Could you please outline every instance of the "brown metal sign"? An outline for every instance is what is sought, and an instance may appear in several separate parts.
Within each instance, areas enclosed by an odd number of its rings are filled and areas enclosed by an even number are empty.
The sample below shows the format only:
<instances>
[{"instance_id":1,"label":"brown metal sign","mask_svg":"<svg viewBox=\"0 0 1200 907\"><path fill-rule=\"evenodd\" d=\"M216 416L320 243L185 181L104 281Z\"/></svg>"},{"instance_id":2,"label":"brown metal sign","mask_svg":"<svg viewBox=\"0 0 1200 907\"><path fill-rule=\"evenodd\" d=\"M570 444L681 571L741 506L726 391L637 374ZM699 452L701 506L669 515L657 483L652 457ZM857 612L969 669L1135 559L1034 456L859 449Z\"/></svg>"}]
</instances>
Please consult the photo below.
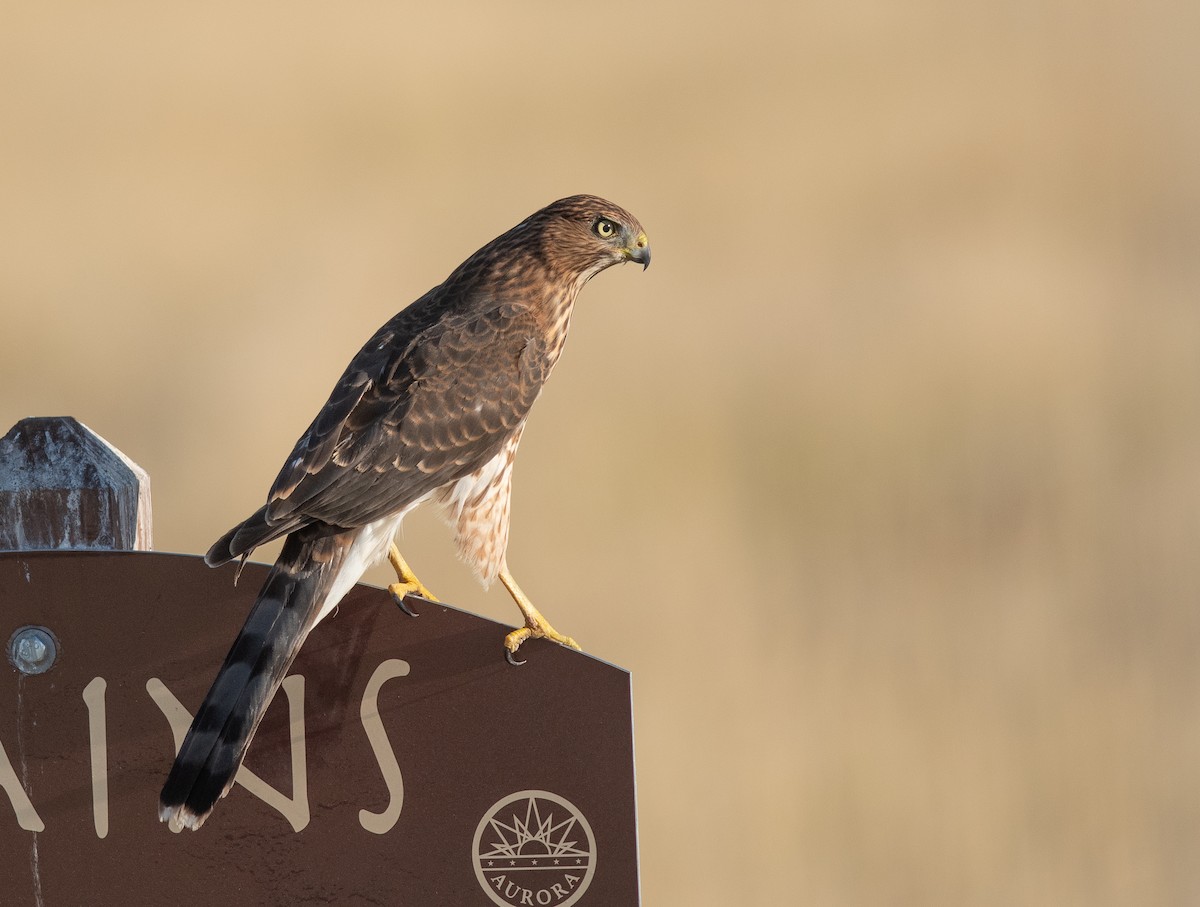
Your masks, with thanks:
<instances>
[{"instance_id":1,"label":"brown metal sign","mask_svg":"<svg viewBox=\"0 0 1200 907\"><path fill-rule=\"evenodd\" d=\"M15 552L0 554L0 641L9 653L0 676L0 903L93 905L369 903L427 905L636 905L639 901L629 674L616 667L552 645L529 646L526 665L512 668L501 657L502 626L440 604L424 604L417 620L404 616L381 590L359 585L309 638L255 738L237 783L201 831L174 833L157 819L157 794L182 736L267 572L250 564L235 588L232 569L210 570L196 557L135 552Z\"/></svg>"}]
</instances>

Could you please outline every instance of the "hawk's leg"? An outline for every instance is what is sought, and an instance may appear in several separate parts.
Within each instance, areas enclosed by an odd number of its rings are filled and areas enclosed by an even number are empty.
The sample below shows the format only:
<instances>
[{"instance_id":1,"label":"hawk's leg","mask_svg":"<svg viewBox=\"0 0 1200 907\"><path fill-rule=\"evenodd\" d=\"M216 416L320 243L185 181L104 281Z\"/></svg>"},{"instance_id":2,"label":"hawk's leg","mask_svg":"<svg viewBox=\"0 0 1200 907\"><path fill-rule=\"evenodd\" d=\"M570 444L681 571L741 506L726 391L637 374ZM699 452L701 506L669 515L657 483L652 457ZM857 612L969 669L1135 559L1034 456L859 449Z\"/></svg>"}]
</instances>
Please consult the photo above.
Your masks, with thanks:
<instances>
[{"instance_id":1,"label":"hawk's leg","mask_svg":"<svg viewBox=\"0 0 1200 907\"><path fill-rule=\"evenodd\" d=\"M405 604L405 597L410 593L433 602L439 601L418 579L401 554L396 545L392 543L389 548L388 558L397 574L398 582L389 585L388 589L397 605L407 614L411 616L418 616Z\"/></svg>"},{"instance_id":2,"label":"hawk's leg","mask_svg":"<svg viewBox=\"0 0 1200 907\"><path fill-rule=\"evenodd\" d=\"M572 638L559 633L551 626L534 606L516 583L511 574L505 568L500 570L499 577L525 617L526 625L511 632L505 637L506 659L513 665L525 664L515 659L515 653L524 641L530 638L545 638L560 644L577 650L581 648Z\"/></svg>"}]
</instances>

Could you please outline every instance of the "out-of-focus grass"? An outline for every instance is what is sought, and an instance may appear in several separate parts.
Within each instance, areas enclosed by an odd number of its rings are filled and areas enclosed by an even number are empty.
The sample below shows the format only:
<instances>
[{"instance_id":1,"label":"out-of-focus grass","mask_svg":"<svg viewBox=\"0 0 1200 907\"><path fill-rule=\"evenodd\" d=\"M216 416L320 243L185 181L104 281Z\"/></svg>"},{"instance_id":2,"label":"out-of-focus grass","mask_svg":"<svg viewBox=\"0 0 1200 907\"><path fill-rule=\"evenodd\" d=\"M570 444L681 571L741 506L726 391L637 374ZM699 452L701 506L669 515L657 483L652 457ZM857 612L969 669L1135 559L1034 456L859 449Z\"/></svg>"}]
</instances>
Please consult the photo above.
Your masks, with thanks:
<instances>
[{"instance_id":1,"label":"out-of-focus grass","mask_svg":"<svg viewBox=\"0 0 1200 907\"><path fill-rule=\"evenodd\" d=\"M480 244L550 199L580 190L606 194L640 214L654 242L655 268L607 273L584 293L567 353L527 429L516 477L512 568L556 623L634 674L645 896L648 904L1187 904L1200 898L1200 722L1196 721L1200 512L1200 125L1194 102L1196 9L1182 4L1018 4L986 9L758 2L737 9L668 3L598 13L585 7L311 9L220 4L187 14L146 3L10 10L0 40L0 421L68 412L93 426L152 472L158 548L196 552L259 503L277 467L359 342ZM405 553L441 597L497 617L516 617L501 591L483 594L452 556L445 527L420 514L405 527Z\"/></svg>"}]
</instances>

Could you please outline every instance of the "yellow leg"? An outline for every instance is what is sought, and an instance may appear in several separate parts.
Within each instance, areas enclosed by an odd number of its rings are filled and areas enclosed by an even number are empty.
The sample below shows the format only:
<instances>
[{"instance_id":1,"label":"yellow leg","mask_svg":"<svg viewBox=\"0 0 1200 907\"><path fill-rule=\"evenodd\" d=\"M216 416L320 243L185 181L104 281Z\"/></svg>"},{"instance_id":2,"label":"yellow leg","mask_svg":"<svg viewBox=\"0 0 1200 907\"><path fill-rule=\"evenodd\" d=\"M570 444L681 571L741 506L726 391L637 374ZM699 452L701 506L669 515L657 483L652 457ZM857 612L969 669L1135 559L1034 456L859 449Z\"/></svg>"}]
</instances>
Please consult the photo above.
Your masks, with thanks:
<instances>
[{"instance_id":1,"label":"yellow leg","mask_svg":"<svg viewBox=\"0 0 1200 907\"><path fill-rule=\"evenodd\" d=\"M516 603L525 618L525 625L509 633L505 639L506 657L511 664L523 664L523 661L517 661L514 656L521 644L529 638L546 638L564 646L578 650L581 648L575 640L559 633L551 626L534 606L516 583L511 575L505 567L499 573L500 579Z\"/></svg>"},{"instance_id":2,"label":"yellow leg","mask_svg":"<svg viewBox=\"0 0 1200 907\"><path fill-rule=\"evenodd\" d=\"M418 579L401 554L396 545L392 543L389 549L388 559L397 573L398 581L388 586L389 591L398 605L408 614L416 616L405 604L404 600L407 595L414 594L422 598L435 602L439 601Z\"/></svg>"}]
</instances>

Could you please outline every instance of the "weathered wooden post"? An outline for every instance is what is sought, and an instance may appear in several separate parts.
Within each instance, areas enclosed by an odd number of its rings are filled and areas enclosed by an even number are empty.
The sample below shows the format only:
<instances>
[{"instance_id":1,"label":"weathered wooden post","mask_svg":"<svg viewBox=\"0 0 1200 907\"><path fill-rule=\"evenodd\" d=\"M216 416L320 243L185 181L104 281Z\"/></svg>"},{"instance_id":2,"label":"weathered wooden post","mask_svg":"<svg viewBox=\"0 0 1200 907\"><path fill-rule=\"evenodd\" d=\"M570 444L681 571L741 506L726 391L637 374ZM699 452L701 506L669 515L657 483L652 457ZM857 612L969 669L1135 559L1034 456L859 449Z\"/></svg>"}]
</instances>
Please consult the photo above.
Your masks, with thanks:
<instances>
[{"instance_id":1,"label":"weathered wooden post","mask_svg":"<svg viewBox=\"0 0 1200 907\"><path fill-rule=\"evenodd\" d=\"M0 904L165 904L374 903L625 907L639 902L629 673L580 653L550 645L523 651L528 663L517 669L504 662L498 643L506 628L444 604L424 603L416 621L400 613L381 589L359 584L309 638L264 720L230 795L200 832L174 833L157 820L157 795L182 736L268 570L250 563L236 587L232 566L209 570L198 557L150 552L150 503L145 472L74 419L26 419L0 440L0 550L0 579L0 644L7 640L7 664L0 663Z\"/></svg>"},{"instance_id":2,"label":"weathered wooden post","mask_svg":"<svg viewBox=\"0 0 1200 907\"><path fill-rule=\"evenodd\" d=\"M70 417L21 419L0 441L0 550L82 549L145 550L151 549L151 514L149 478L143 469L83 424Z\"/></svg>"}]
</instances>

